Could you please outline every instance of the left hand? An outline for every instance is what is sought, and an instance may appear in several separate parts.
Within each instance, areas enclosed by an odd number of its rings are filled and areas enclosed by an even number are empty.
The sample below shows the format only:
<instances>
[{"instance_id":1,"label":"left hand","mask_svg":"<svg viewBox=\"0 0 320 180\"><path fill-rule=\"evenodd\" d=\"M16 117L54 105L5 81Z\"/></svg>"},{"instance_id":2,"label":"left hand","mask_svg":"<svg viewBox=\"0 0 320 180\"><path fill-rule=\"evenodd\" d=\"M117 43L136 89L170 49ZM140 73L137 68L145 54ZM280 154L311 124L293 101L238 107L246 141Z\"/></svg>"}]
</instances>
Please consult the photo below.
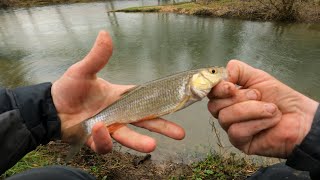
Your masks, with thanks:
<instances>
[{"instance_id":1,"label":"left hand","mask_svg":"<svg viewBox=\"0 0 320 180\"><path fill-rule=\"evenodd\" d=\"M121 85L113 84L97 77L97 73L106 65L112 53L112 43L111 38L107 32L100 32L92 49L88 55L81 61L71 66L63 75L60 79L53 83L51 92L54 103L61 121L61 128L62 136L66 133L66 129L75 125L98 113L103 109L111 104L115 101L120 98L120 95L132 86ZM110 136L109 132L103 123L98 123L93 127L92 136L87 140L87 145L97 153L106 153L112 150L112 143L111 136L117 141L125 146L141 152L150 152L154 150L156 146L156 142L153 138L137 133L126 126L122 127L116 131ZM171 122L161 119L153 119L155 120L144 121L133 124L178 140L184 138L185 134L183 128Z\"/></svg>"}]
</instances>

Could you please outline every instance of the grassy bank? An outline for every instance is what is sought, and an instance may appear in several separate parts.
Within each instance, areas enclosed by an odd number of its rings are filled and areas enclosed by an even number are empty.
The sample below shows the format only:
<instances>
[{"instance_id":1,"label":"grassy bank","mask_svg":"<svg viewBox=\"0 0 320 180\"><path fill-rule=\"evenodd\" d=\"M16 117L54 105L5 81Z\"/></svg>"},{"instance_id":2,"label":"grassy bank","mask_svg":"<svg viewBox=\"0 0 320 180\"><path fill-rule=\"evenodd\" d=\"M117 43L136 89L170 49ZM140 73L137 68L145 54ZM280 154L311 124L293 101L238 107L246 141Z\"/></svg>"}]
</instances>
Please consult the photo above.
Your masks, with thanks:
<instances>
[{"instance_id":1,"label":"grassy bank","mask_svg":"<svg viewBox=\"0 0 320 180\"><path fill-rule=\"evenodd\" d=\"M80 3L92 2L103 1L101 0L0 0L0 8L11 8L28 7L41 6L59 4L63 4Z\"/></svg>"},{"instance_id":2,"label":"grassy bank","mask_svg":"<svg viewBox=\"0 0 320 180\"><path fill-rule=\"evenodd\" d=\"M197 3L193 2L187 3L183 3L171 5L155 6L135 7L118 10L115 12L169 12L182 14L195 15L208 16L230 18L235 18L251 20L268 20L287 21L310 22L320 22L320 5L315 2L302 1L298 3L294 3L291 8L284 7L280 4L273 5L269 3L274 1L270 0L218 0L208 3Z\"/></svg>"},{"instance_id":3,"label":"grassy bank","mask_svg":"<svg viewBox=\"0 0 320 180\"><path fill-rule=\"evenodd\" d=\"M156 6L136 7L118 10L115 12L167 12L192 15L211 16L229 18L235 18L251 20L264 20L287 21L292 21L316 23L320 22L320 0L245 0L194 0L197 2L183 3L179 3L171 5ZM60 4L92 2L102 1L104 0L23 0L25 1L17 0L0 0L0 8L6 8L27 7Z\"/></svg>"},{"instance_id":4,"label":"grassy bank","mask_svg":"<svg viewBox=\"0 0 320 180\"><path fill-rule=\"evenodd\" d=\"M223 157L221 155L213 153L209 153L203 161L191 164L180 164L169 162L156 163L151 160L149 154L145 157L141 157L125 153L120 153L116 151L105 155L97 155L87 148L83 148L80 154L75 157L68 165L74 167L80 168L90 173L100 179L131 179L135 180L146 179L169 179L173 180L188 179L236 179L243 179L259 168L254 164L249 162L242 158L236 158L235 156ZM67 153L68 147L66 144L56 143L51 143L45 146L41 146L27 155L13 167L0 177L1 179L18 173L28 169L40 167L48 165L60 165L65 164L63 160Z\"/></svg>"}]
</instances>

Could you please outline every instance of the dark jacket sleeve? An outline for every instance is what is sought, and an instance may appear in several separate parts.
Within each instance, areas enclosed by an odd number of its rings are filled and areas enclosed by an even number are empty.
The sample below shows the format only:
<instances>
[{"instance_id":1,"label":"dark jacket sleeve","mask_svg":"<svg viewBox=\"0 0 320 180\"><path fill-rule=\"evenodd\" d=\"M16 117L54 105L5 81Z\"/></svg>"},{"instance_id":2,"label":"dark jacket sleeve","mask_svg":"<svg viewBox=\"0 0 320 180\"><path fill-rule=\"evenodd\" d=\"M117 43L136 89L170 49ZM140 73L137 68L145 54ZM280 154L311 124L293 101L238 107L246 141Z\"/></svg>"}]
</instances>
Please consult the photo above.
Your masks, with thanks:
<instances>
[{"instance_id":1,"label":"dark jacket sleeve","mask_svg":"<svg viewBox=\"0 0 320 180\"><path fill-rule=\"evenodd\" d=\"M298 170L307 171L309 171L311 179L320 179L320 107L319 105L315 116L313 122L310 132L309 132L300 145L296 146L292 153L288 158L286 162L287 165Z\"/></svg>"},{"instance_id":2,"label":"dark jacket sleeve","mask_svg":"<svg viewBox=\"0 0 320 180\"><path fill-rule=\"evenodd\" d=\"M12 90L8 89L0 89L0 140L1 144L0 151L0 175L21 159L24 155L33 150L40 144L45 144L54 139L60 139L60 121L59 119L51 97L51 83L45 83L37 85L17 88Z\"/></svg>"}]
</instances>

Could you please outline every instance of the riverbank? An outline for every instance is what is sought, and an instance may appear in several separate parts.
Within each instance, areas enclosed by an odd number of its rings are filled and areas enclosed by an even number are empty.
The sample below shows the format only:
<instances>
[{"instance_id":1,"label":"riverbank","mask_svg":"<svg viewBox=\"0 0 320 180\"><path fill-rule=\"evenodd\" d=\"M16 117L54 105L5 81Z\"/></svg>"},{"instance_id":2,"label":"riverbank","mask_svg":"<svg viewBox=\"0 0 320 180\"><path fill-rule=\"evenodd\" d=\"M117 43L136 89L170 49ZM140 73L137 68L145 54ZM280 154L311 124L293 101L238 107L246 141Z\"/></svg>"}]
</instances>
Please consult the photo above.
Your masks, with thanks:
<instances>
[{"instance_id":1,"label":"riverbank","mask_svg":"<svg viewBox=\"0 0 320 180\"><path fill-rule=\"evenodd\" d=\"M87 148L83 148L79 154L67 165L85 170L99 179L115 179L124 180L129 179L133 180L148 179L169 179L173 180L188 179L230 179L239 180L244 179L259 168L258 166L242 158L237 158L233 155L226 157L210 152L204 160L196 163L188 164L184 164L174 163L169 161L165 162L153 162L151 156L147 154L146 156L142 157L126 153L121 153L117 151L104 155L98 155ZM12 168L0 177L0 179L3 179L14 174L33 168L41 167L49 165L64 165L64 159L69 149L68 145L61 143L49 143L48 145L39 147L27 155Z\"/></svg>"},{"instance_id":2,"label":"riverbank","mask_svg":"<svg viewBox=\"0 0 320 180\"><path fill-rule=\"evenodd\" d=\"M283 21L290 21L303 22L316 23L320 22L320 6L319 2L297 2L292 5L291 10L289 7L275 4L275 6L269 3L273 1L263 0L220 0L209 3L197 3L193 2L187 3L180 3L171 5L155 6L133 7L124 9L116 10L116 12L154 12L173 13L206 16L228 18L234 18L250 20L260 20L264 21L268 20Z\"/></svg>"},{"instance_id":3,"label":"riverbank","mask_svg":"<svg viewBox=\"0 0 320 180\"><path fill-rule=\"evenodd\" d=\"M24 1L18 0L0 0L0 8L18 8L25 7L44 6L49 5L64 4L81 3L85 3L102 1L104 0L22 0Z\"/></svg>"},{"instance_id":4,"label":"riverbank","mask_svg":"<svg viewBox=\"0 0 320 180\"><path fill-rule=\"evenodd\" d=\"M133 7L114 11L117 12L154 12L173 13L193 15L216 17L229 18L246 19L244 20L281 21L301 22L312 23L320 23L320 0L307 0L303 1L293 0L249 0L218 0L214 1L210 0L196 0L196 2L180 3L169 5L155 6ZM0 8L14 8L29 7L61 4L84 3L97 2L106 0L26 0L22 1L18 0L0 0Z\"/></svg>"}]
</instances>

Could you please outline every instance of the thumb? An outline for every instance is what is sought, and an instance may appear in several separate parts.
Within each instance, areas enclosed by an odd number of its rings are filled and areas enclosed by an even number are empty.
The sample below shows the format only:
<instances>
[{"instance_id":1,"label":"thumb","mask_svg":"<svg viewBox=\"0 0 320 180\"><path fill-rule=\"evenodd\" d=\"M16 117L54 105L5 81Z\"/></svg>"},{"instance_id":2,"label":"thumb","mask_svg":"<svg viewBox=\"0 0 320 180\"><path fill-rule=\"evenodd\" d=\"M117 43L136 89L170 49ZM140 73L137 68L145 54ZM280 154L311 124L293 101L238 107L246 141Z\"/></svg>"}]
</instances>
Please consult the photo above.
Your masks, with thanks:
<instances>
[{"instance_id":1,"label":"thumb","mask_svg":"<svg viewBox=\"0 0 320 180\"><path fill-rule=\"evenodd\" d=\"M100 31L93 46L91 50L83 60L79 62L79 66L78 67L82 75L94 75L100 71L107 63L112 54L113 47L112 40L108 32L104 31Z\"/></svg>"},{"instance_id":2,"label":"thumb","mask_svg":"<svg viewBox=\"0 0 320 180\"><path fill-rule=\"evenodd\" d=\"M263 71L252 67L245 63L238 60L230 60L227 65L228 75L228 80L233 83L241 86L245 87L245 88L255 84L266 80L272 78L269 74Z\"/></svg>"}]
</instances>

